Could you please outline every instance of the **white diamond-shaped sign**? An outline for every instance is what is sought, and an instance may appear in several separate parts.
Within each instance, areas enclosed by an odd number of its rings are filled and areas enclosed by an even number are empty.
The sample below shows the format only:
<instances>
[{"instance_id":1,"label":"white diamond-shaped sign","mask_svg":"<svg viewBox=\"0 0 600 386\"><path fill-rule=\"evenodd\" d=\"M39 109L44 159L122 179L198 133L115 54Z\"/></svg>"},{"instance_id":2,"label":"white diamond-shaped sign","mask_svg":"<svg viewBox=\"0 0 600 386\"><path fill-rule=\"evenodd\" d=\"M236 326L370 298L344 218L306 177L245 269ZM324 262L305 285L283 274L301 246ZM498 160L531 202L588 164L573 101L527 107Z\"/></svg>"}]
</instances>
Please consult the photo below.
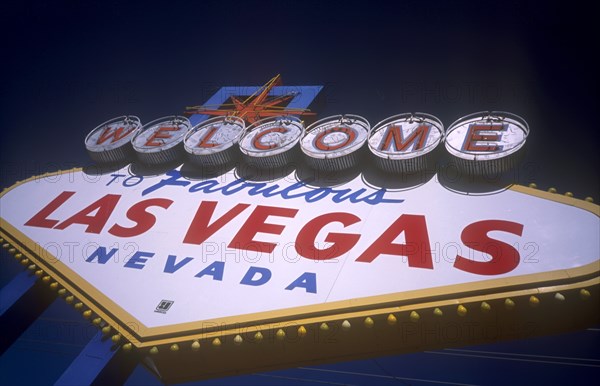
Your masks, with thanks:
<instances>
[{"instance_id":1,"label":"white diamond-shaped sign","mask_svg":"<svg viewBox=\"0 0 600 386\"><path fill-rule=\"evenodd\" d=\"M232 171L205 179L186 178L178 168L155 176L135 175L125 168L101 175L89 174L80 169L28 179L5 191L0 198L2 235L19 246L60 284L83 299L99 315L121 327L141 346L170 333L170 340L189 336L220 325L259 324L269 320L293 320L318 313L335 314L439 294L462 294L476 290L494 291L525 284L536 285L598 274L600 224L597 205L518 186L484 195L460 194L447 189L434 178L414 189L396 190L367 184L360 175L339 185L315 187L292 172L283 178L266 182L244 180Z\"/></svg>"}]
</instances>

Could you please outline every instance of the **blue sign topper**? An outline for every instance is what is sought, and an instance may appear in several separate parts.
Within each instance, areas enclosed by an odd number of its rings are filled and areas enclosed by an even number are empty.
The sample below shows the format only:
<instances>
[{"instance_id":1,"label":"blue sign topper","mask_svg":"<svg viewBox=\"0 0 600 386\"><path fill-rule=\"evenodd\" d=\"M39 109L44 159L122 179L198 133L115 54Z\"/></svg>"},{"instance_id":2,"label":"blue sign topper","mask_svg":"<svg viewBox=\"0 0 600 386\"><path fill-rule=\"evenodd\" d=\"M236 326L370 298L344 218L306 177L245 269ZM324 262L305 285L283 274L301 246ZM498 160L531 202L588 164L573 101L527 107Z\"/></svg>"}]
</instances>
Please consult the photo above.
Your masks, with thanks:
<instances>
[{"instance_id":1,"label":"blue sign topper","mask_svg":"<svg viewBox=\"0 0 600 386\"><path fill-rule=\"evenodd\" d=\"M190 122L194 126L206 120L211 116L233 114L248 115L241 117L251 122L257 118L280 115L303 115L308 107L322 90L323 86L282 86L279 74L263 86L233 87L221 87L206 103L195 110L189 117ZM229 100L233 100L232 108L222 108Z\"/></svg>"}]
</instances>

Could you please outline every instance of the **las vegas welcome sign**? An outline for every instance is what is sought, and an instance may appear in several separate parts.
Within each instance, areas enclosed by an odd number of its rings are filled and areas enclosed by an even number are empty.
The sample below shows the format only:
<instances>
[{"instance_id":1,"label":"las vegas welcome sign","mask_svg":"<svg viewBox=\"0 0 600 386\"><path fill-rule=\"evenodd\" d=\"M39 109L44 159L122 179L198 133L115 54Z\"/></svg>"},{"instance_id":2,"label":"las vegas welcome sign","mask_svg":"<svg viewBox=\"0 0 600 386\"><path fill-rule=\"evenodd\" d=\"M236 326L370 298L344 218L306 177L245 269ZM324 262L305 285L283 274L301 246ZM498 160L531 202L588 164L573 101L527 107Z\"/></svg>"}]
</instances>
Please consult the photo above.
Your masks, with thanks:
<instances>
[{"instance_id":1,"label":"las vegas welcome sign","mask_svg":"<svg viewBox=\"0 0 600 386\"><path fill-rule=\"evenodd\" d=\"M505 171L515 162L529 132L525 122L508 113L482 113L460 120L445 130L439 120L427 114L401 114L371 127L366 119L352 115L328 117L306 127L300 118L321 87L284 87L277 80L245 91L245 101L225 87L210 102L222 105L233 100L238 114L222 114L223 108L198 107L189 117L166 117L142 126L136 117L121 117L99 126L85 139L91 156L102 166L47 174L20 182L1 193L1 235L4 244L26 266L106 333L116 346L144 357L147 367L169 382L312 363L516 338L580 328L598 322L600 208L591 202L511 184L475 194L467 186L456 190L443 181L440 170L412 185L398 183L406 173L422 172L438 156L454 159L458 171L471 175L492 170ZM287 103L287 109L263 109L263 116L248 107L260 97L261 107Z\"/></svg>"}]
</instances>

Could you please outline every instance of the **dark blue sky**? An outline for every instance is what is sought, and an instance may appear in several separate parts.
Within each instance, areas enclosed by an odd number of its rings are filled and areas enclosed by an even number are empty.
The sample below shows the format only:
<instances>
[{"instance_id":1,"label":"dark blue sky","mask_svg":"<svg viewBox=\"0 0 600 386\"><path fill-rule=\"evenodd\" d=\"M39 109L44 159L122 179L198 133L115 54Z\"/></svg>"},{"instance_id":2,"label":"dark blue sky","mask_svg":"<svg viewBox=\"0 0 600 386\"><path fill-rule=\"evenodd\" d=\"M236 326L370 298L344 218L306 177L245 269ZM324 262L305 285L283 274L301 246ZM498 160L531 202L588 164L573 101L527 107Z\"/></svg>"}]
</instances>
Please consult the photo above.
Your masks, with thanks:
<instances>
[{"instance_id":1,"label":"dark blue sky","mask_svg":"<svg viewBox=\"0 0 600 386\"><path fill-rule=\"evenodd\" d=\"M458 117L480 110L507 110L523 116L531 126L528 148L531 159L536 165L525 172L544 187L555 186L561 191L572 190L578 196L597 196L598 188L597 124L592 115L597 105L597 76L594 63L585 51L592 48L592 26L584 17L592 11L554 2L476 2L280 1L126 2L28 1L2 5L2 28L4 32L3 78L0 105L2 183L6 186L39 170L88 162L82 142L85 134L99 123L116 115L136 114L145 122L168 114L181 113L185 106L203 103L220 85L259 85L280 72L286 84L323 84L327 102L319 114L354 113L363 115L373 123L399 112L421 111L437 115L447 126Z\"/></svg>"},{"instance_id":2,"label":"dark blue sky","mask_svg":"<svg viewBox=\"0 0 600 386\"><path fill-rule=\"evenodd\" d=\"M522 169L521 182L535 181L543 189L554 186L561 192L571 191L578 197L593 196L597 202L600 198L597 106L598 102L597 64L588 51L597 49L595 26L591 21L592 9L568 3L525 1L486 2L448 1L262 1L105 1L43 1L3 2L0 6L2 45L0 96L0 183L4 188L19 180L51 170L71 168L89 163L83 143L86 134L98 124L117 115L134 114L146 122L165 115L182 113L185 106L201 104L221 86L260 85L280 72L286 85L324 85L324 101L319 116L349 112L365 116L373 124L390 115L418 110L438 116L447 126L461 116L481 110L505 110L523 116L532 128L527 146L527 166ZM55 305L49 319L72 312ZM38 363L46 361L48 354L36 353L23 358L39 358ZM2 265L2 278L15 268ZM554 343L545 341L540 347L551 347Z\"/></svg>"}]
</instances>

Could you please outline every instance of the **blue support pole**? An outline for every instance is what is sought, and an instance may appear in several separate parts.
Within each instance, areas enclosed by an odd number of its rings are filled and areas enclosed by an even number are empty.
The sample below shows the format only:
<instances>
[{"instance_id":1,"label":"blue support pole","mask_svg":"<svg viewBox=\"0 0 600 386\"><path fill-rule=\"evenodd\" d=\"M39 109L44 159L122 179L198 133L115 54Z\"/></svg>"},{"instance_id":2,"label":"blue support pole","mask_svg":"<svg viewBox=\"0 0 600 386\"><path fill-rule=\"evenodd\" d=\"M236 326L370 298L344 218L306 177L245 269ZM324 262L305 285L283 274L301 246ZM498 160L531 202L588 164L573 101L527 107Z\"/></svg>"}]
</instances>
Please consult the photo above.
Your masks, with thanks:
<instances>
[{"instance_id":1,"label":"blue support pole","mask_svg":"<svg viewBox=\"0 0 600 386\"><path fill-rule=\"evenodd\" d=\"M28 273L27 271L23 271L4 287L0 291L0 318L35 284L36 278L35 276Z\"/></svg>"},{"instance_id":2,"label":"blue support pole","mask_svg":"<svg viewBox=\"0 0 600 386\"><path fill-rule=\"evenodd\" d=\"M0 290L0 328L3 332L2 340L0 338L0 356L4 353L19 337L47 308L56 298L56 294L44 287L40 282L36 282L37 277L30 272L24 271L19 274L10 282Z\"/></svg>"},{"instance_id":3,"label":"blue support pole","mask_svg":"<svg viewBox=\"0 0 600 386\"><path fill-rule=\"evenodd\" d=\"M98 332L84 348L78 356L65 371L55 384L56 386L106 384L121 384L125 382L138 363L137 355L132 352L124 352L118 348L113 347L111 339L100 332Z\"/></svg>"}]
</instances>

